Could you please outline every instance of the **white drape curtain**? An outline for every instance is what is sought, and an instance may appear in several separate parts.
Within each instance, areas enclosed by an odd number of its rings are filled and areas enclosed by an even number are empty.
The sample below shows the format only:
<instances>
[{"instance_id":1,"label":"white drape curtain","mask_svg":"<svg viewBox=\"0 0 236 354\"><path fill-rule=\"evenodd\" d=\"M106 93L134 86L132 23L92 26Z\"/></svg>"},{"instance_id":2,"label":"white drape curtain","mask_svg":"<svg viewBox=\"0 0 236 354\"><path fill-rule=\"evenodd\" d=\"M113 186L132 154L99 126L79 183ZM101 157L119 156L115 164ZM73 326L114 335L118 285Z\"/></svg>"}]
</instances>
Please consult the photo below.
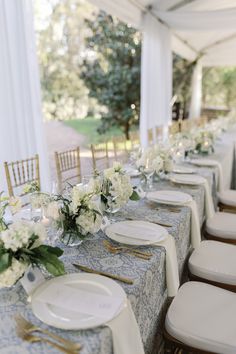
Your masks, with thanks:
<instances>
[{"instance_id":1,"label":"white drape curtain","mask_svg":"<svg viewBox=\"0 0 236 354\"><path fill-rule=\"evenodd\" d=\"M37 152L40 157L40 168L42 187L45 191L49 189L49 171L42 122L40 87L38 65L36 55L35 40L33 22L33 13L31 0L0 0L0 97L0 189L6 189L6 184L3 166L3 161L12 161L33 156Z\"/></svg>"},{"instance_id":2,"label":"white drape curtain","mask_svg":"<svg viewBox=\"0 0 236 354\"><path fill-rule=\"evenodd\" d=\"M167 27L162 25L151 15L147 13L144 16L142 24L143 35L141 69L141 108L140 127L141 141L143 146L146 146L148 142L147 131L149 128L153 128L157 126L168 125L168 123L171 119L171 107L170 105L172 93L172 58L170 33Z\"/></svg>"},{"instance_id":3,"label":"white drape curtain","mask_svg":"<svg viewBox=\"0 0 236 354\"><path fill-rule=\"evenodd\" d=\"M202 96L202 63L201 59L199 59L196 64L193 72L191 88L191 97L189 113L189 118L192 119L199 118L201 114Z\"/></svg>"}]
</instances>

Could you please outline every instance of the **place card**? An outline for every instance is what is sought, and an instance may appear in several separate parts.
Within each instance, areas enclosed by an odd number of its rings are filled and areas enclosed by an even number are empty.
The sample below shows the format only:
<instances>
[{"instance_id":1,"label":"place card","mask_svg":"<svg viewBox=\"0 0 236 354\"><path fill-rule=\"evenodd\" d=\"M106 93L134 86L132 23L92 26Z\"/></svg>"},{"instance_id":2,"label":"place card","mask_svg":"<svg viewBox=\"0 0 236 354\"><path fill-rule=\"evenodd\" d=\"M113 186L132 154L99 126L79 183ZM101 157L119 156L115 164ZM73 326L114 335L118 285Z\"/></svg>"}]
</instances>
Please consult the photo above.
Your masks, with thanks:
<instances>
[{"instance_id":1,"label":"place card","mask_svg":"<svg viewBox=\"0 0 236 354\"><path fill-rule=\"evenodd\" d=\"M114 317L120 309L122 305L124 300L119 297L113 297L78 289L71 286L65 285L51 284L47 287L38 295L36 300L45 303L54 305L64 309L79 313L91 315L101 318Z\"/></svg>"},{"instance_id":2,"label":"place card","mask_svg":"<svg viewBox=\"0 0 236 354\"><path fill-rule=\"evenodd\" d=\"M27 294L30 295L39 285L45 281L45 279L43 275L39 269L35 267L29 267L25 272L24 276L22 277L20 281Z\"/></svg>"}]
</instances>

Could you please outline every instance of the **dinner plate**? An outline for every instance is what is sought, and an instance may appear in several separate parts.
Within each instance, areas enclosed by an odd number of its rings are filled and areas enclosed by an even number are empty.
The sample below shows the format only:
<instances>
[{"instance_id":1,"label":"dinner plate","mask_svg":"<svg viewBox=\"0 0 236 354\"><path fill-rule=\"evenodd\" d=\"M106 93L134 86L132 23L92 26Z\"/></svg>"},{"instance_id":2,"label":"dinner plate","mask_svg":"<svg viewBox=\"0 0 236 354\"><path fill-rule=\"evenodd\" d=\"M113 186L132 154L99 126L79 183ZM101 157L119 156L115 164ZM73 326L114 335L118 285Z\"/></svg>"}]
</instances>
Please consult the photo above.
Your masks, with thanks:
<instances>
[{"instance_id":1,"label":"dinner plate","mask_svg":"<svg viewBox=\"0 0 236 354\"><path fill-rule=\"evenodd\" d=\"M197 175L181 174L183 175L177 174L175 175L170 176L170 181L171 181L178 184L178 183L183 184L196 185L203 184L205 181L206 180L202 177Z\"/></svg>"},{"instance_id":2,"label":"dinner plate","mask_svg":"<svg viewBox=\"0 0 236 354\"><path fill-rule=\"evenodd\" d=\"M173 173L180 174L192 174L196 173L196 170L192 168L184 166L174 166L173 171Z\"/></svg>"},{"instance_id":3,"label":"dinner plate","mask_svg":"<svg viewBox=\"0 0 236 354\"><path fill-rule=\"evenodd\" d=\"M191 201L192 199L191 195L182 192L170 190L159 190L161 191L156 191L147 193L147 199L153 202L156 202L161 204L178 205L182 205Z\"/></svg>"},{"instance_id":4,"label":"dinner plate","mask_svg":"<svg viewBox=\"0 0 236 354\"><path fill-rule=\"evenodd\" d=\"M167 237L168 233L166 229L159 225L146 221L133 220L131 221L123 221L112 224L105 228L105 232L108 237L113 240L123 244L141 246L150 245L163 240Z\"/></svg>"},{"instance_id":5,"label":"dinner plate","mask_svg":"<svg viewBox=\"0 0 236 354\"><path fill-rule=\"evenodd\" d=\"M33 292L31 300L32 310L37 318L48 325L61 329L72 330L76 330L93 328L104 324L116 317L126 305L126 295L121 286L114 281L106 277L94 274L82 274L77 273L73 274L69 274L51 279L43 283ZM105 317L101 318L94 315L82 313L74 310L69 310L56 305L54 305L41 301L40 298L43 292L50 296L50 291L51 285L55 285L59 288L64 286L68 286L76 290L76 289L88 292L94 294L98 294L110 297L118 297L122 299L122 306L119 307L115 315ZM74 309L77 307L75 303Z\"/></svg>"},{"instance_id":6,"label":"dinner plate","mask_svg":"<svg viewBox=\"0 0 236 354\"><path fill-rule=\"evenodd\" d=\"M210 159L193 159L189 161L192 164L198 166L204 166L208 167L217 166L217 161Z\"/></svg>"}]
</instances>

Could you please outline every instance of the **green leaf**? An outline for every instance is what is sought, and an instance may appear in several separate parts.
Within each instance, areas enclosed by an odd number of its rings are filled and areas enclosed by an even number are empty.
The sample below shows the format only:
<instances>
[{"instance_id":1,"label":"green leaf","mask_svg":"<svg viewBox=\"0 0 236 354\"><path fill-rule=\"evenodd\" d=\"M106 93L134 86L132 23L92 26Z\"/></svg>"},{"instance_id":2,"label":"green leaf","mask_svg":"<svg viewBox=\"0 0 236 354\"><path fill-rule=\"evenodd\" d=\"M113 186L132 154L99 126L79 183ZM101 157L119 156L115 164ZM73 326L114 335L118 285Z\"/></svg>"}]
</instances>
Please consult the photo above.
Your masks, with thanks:
<instances>
[{"instance_id":1,"label":"green leaf","mask_svg":"<svg viewBox=\"0 0 236 354\"><path fill-rule=\"evenodd\" d=\"M131 196L130 195L130 200L131 200L135 201L140 200L139 194L134 190Z\"/></svg>"},{"instance_id":2,"label":"green leaf","mask_svg":"<svg viewBox=\"0 0 236 354\"><path fill-rule=\"evenodd\" d=\"M5 253L1 253L0 256L0 273L1 273L7 269L7 268L11 266L12 260L12 255L10 253L6 252Z\"/></svg>"},{"instance_id":3,"label":"green leaf","mask_svg":"<svg viewBox=\"0 0 236 354\"><path fill-rule=\"evenodd\" d=\"M40 245L40 246L34 249L34 251L40 250L39 251L40 253L44 253L45 251L45 255L47 253L51 254L55 254L58 258L59 257L63 254L64 251L58 247L54 247L47 245Z\"/></svg>"},{"instance_id":4,"label":"green leaf","mask_svg":"<svg viewBox=\"0 0 236 354\"><path fill-rule=\"evenodd\" d=\"M52 247L47 245L42 245L38 247L34 249L33 248L34 255L31 256L31 262L37 264L41 264L45 267L48 272L55 276L57 276L65 274L65 270L63 262L58 259L58 256L62 255L63 251L60 249L56 247Z\"/></svg>"}]
</instances>

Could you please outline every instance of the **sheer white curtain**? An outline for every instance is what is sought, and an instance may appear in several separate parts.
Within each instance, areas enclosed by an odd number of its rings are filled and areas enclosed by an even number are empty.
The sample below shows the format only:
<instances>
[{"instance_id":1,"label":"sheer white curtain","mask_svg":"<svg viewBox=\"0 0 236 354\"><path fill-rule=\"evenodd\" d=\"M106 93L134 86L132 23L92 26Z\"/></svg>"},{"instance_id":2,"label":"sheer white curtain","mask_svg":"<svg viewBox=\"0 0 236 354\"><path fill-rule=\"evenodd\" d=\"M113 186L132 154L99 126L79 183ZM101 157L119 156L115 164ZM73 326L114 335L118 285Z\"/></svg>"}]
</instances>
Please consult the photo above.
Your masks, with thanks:
<instances>
[{"instance_id":1,"label":"sheer white curtain","mask_svg":"<svg viewBox=\"0 0 236 354\"><path fill-rule=\"evenodd\" d=\"M33 22L33 13L31 0L0 0L0 97L0 190L6 189L6 184L3 166L3 161L12 161L25 158L30 157L36 153L40 155L40 167L42 186L43 190L48 190L49 186L49 171L42 123L41 102L38 66L36 55L35 40Z\"/></svg>"},{"instance_id":2,"label":"sheer white curtain","mask_svg":"<svg viewBox=\"0 0 236 354\"><path fill-rule=\"evenodd\" d=\"M199 59L196 64L193 72L191 88L191 99L189 113L189 118L192 119L199 118L201 114L202 96L202 63L201 59Z\"/></svg>"},{"instance_id":3,"label":"sheer white curtain","mask_svg":"<svg viewBox=\"0 0 236 354\"><path fill-rule=\"evenodd\" d=\"M172 93L172 61L171 42L169 30L159 22L151 15L147 13L144 15L142 27L143 33L142 53L141 72L141 108L140 127L141 141L143 146L146 146L148 142L147 134L147 130L156 126L168 125L168 124L171 119L171 107L170 105Z\"/></svg>"}]
</instances>

